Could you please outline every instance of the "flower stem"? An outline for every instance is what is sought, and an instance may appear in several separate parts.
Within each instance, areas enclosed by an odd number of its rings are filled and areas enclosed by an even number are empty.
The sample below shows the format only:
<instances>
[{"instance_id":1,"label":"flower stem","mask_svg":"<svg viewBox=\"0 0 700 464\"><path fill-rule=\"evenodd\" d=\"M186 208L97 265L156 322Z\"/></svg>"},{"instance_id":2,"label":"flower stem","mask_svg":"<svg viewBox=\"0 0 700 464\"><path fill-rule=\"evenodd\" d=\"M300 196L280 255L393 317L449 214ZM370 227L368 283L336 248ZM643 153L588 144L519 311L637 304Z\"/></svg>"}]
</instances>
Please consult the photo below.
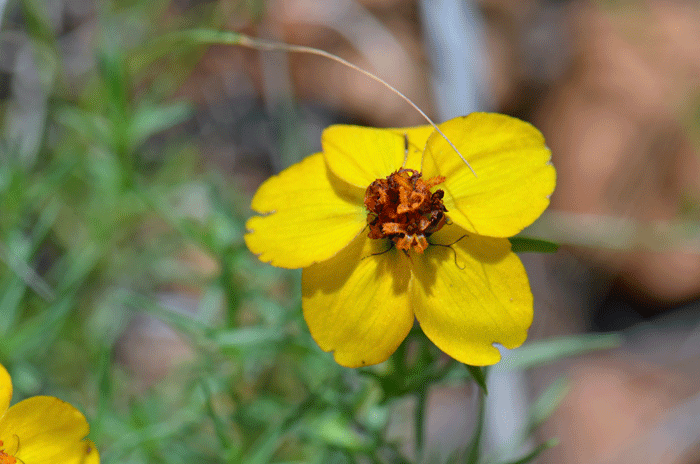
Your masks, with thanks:
<instances>
[{"instance_id":1,"label":"flower stem","mask_svg":"<svg viewBox=\"0 0 700 464\"><path fill-rule=\"evenodd\" d=\"M477 392L478 398L478 406L477 419L470 444L468 450L467 458L465 462L468 464L476 464L479 460L481 444L481 440L483 433L485 414L485 408L486 394L484 390L479 387Z\"/></svg>"},{"instance_id":2,"label":"flower stem","mask_svg":"<svg viewBox=\"0 0 700 464\"><path fill-rule=\"evenodd\" d=\"M423 456L424 438L426 425L425 425L427 414L426 408L428 395L427 388L428 382L417 391L417 403L415 409L415 445L416 461L420 462Z\"/></svg>"}]
</instances>

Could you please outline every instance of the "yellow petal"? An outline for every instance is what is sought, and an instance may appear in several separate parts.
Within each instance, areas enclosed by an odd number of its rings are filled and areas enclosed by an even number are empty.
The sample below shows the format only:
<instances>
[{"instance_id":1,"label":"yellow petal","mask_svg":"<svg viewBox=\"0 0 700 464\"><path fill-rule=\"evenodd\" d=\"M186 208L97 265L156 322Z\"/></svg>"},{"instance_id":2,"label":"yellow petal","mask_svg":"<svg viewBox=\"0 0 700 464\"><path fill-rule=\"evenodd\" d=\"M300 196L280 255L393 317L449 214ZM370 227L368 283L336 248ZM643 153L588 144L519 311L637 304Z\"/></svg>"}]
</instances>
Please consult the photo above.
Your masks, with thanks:
<instances>
[{"instance_id":1,"label":"yellow petal","mask_svg":"<svg viewBox=\"0 0 700 464\"><path fill-rule=\"evenodd\" d=\"M394 247L384 253L389 247L389 241L369 239L366 234L362 234L345 249L328 261L305 268L302 272L302 304L304 315L312 336L323 351L334 351L335 361L344 366L355 367L375 364L385 361L406 337L414 322L414 317L410 307L408 290L410 279L408 258Z\"/></svg>"},{"instance_id":2,"label":"yellow petal","mask_svg":"<svg viewBox=\"0 0 700 464\"><path fill-rule=\"evenodd\" d=\"M401 135L404 139L404 147L405 145L405 139L408 138L409 152L408 161L404 167L417 170L421 169L422 158L425 147L430 136L434 131L433 127L429 125L424 125L420 126L388 129L392 132Z\"/></svg>"},{"instance_id":3,"label":"yellow petal","mask_svg":"<svg viewBox=\"0 0 700 464\"><path fill-rule=\"evenodd\" d=\"M73 406L54 397L36 396L22 401L10 407L0 421L0 440L10 442L14 439L17 443L17 450L14 455L27 464L79 464L83 463L85 448L81 441L88 433L89 427L83 415Z\"/></svg>"},{"instance_id":4,"label":"yellow petal","mask_svg":"<svg viewBox=\"0 0 700 464\"><path fill-rule=\"evenodd\" d=\"M460 151L475 171L478 177L473 174L446 141L436 132L430 136L423 161L423 177L428 178L438 175L446 176L446 181L438 187L445 191L444 203L450 219L470 232L495 237L508 237L514 235L533 222L549 204L549 197L554 190L556 173L550 162L551 155L540 132L530 124L502 114L474 113L467 116L453 119L440 125L441 129Z\"/></svg>"},{"instance_id":5,"label":"yellow petal","mask_svg":"<svg viewBox=\"0 0 700 464\"><path fill-rule=\"evenodd\" d=\"M337 125L326 128L321 136L324 156L331 171L347 183L366 189L375 179L384 178L401 168L420 169L422 154L429 136L433 129L429 126L421 126L410 128L385 129L347 125Z\"/></svg>"},{"instance_id":6,"label":"yellow petal","mask_svg":"<svg viewBox=\"0 0 700 464\"><path fill-rule=\"evenodd\" d=\"M288 168L278 175L270 178L260 186L252 201L251 208L265 216L253 216L246 224L248 232L245 236L247 247L263 261L282 268L300 268L330 258L347 245L366 225L366 210L363 202L364 192L340 181L327 170L321 154L315 154Z\"/></svg>"},{"instance_id":7,"label":"yellow petal","mask_svg":"<svg viewBox=\"0 0 700 464\"><path fill-rule=\"evenodd\" d=\"M12 387L11 378L4 366L0 363L0 419L8 408L12 397Z\"/></svg>"},{"instance_id":8,"label":"yellow petal","mask_svg":"<svg viewBox=\"0 0 700 464\"><path fill-rule=\"evenodd\" d=\"M432 243L421 257L412 261L414 274L413 297L414 311L423 331L440 349L460 362L471 365L489 365L500 361L500 352L491 344L498 343L508 348L514 348L524 343L533 315L533 301L526 273L518 257L511 251L508 239L485 237L475 235L463 236L467 232L452 224L430 237ZM450 248L434 245L436 242L445 245L452 244Z\"/></svg>"},{"instance_id":9,"label":"yellow petal","mask_svg":"<svg viewBox=\"0 0 700 464\"><path fill-rule=\"evenodd\" d=\"M94 443L90 440L84 440L81 444L82 453L83 457L81 464L99 464L100 462L99 453Z\"/></svg>"}]
</instances>

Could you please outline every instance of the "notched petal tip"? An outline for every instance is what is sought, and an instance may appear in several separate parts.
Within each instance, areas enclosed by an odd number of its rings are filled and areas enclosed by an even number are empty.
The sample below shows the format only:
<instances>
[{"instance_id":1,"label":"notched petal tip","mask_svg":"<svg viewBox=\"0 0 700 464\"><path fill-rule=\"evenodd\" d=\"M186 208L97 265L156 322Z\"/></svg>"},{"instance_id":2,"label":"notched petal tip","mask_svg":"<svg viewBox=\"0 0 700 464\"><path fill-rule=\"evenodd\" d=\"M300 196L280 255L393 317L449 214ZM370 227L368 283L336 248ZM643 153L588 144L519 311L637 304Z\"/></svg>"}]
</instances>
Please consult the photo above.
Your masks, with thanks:
<instances>
[{"instance_id":1,"label":"notched petal tip","mask_svg":"<svg viewBox=\"0 0 700 464\"><path fill-rule=\"evenodd\" d=\"M508 239L469 235L450 246L458 261L465 263L464 269L456 266L451 251L444 247L430 246L426 252L425 259L414 261L413 268L417 283L413 287L412 302L416 316L426 336L448 355L465 364L483 366L497 363L500 359L500 352L493 345L497 343L510 348L518 346L523 343L532 320L533 310L532 298L526 273L518 257L511 250ZM437 238L448 244L463 233L458 226L451 226L452 230L439 233Z\"/></svg>"},{"instance_id":2,"label":"notched petal tip","mask_svg":"<svg viewBox=\"0 0 700 464\"><path fill-rule=\"evenodd\" d=\"M99 464L100 460L99 452L93 441L86 439L82 443L83 447L83 451L82 464Z\"/></svg>"}]
</instances>

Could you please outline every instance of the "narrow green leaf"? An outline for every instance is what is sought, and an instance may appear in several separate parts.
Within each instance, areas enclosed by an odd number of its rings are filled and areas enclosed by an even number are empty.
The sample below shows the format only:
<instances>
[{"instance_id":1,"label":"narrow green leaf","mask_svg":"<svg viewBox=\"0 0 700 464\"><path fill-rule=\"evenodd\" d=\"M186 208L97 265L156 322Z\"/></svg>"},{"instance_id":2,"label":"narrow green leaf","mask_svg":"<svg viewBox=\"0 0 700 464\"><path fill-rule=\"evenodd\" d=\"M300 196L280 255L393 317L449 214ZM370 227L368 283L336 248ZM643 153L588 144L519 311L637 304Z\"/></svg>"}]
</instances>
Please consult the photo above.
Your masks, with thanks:
<instances>
[{"instance_id":1,"label":"narrow green leaf","mask_svg":"<svg viewBox=\"0 0 700 464\"><path fill-rule=\"evenodd\" d=\"M212 421L216 435L222 449L228 450L233 446L227 434L227 426L226 421L224 421L216 411L214 406L212 390L211 390L208 379L200 379L200 387L201 387L205 397L205 409L206 413Z\"/></svg>"},{"instance_id":2,"label":"narrow green leaf","mask_svg":"<svg viewBox=\"0 0 700 464\"><path fill-rule=\"evenodd\" d=\"M424 448L423 438L425 434L425 424L427 416L426 405L427 407L427 387L430 383L424 383L425 386L417 390L417 403L415 407L415 430L416 452L417 456L423 456L425 451Z\"/></svg>"},{"instance_id":3,"label":"narrow green leaf","mask_svg":"<svg viewBox=\"0 0 700 464\"><path fill-rule=\"evenodd\" d=\"M482 390L485 396L488 394L486 383L486 368L482 367L468 365L464 364L473 380L477 383Z\"/></svg>"},{"instance_id":4,"label":"narrow green leaf","mask_svg":"<svg viewBox=\"0 0 700 464\"><path fill-rule=\"evenodd\" d=\"M516 253L553 253L557 251L560 245L556 243L545 240L526 237L521 237L520 236L508 238L512 246L512 251Z\"/></svg>"},{"instance_id":5,"label":"narrow green leaf","mask_svg":"<svg viewBox=\"0 0 700 464\"><path fill-rule=\"evenodd\" d=\"M110 110L117 112L111 116L121 115L125 115L127 110L128 104L127 86L128 81L126 71L124 65L123 51L119 48L119 43L116 41L107 43L105 48L98 51L97 58L98 69L102 78L106 95L111 106Z\"/></svg>"},{"instance_id":6,"label":"narrow green leaf","mask_svg":"<svg viewBox=\"0 0 700 464\"><path fill-rule=\"evenodd\" d=\"M238 33L230 31L220 31L212 29L189 29L165 34L151 40L146 48L132 55L129 62L132 72L140 72L147 66L157 60L176 51L180 51L185 47L191 47L205 45L235 45L240 43L243 36Z\"/></svg>"},{"instance_id":7,"label":"narrow green leaf","mask_svg":"<svg viewBox=\"0 0 700 464\"><path fill-rule=\"evenodd\" d=\"M183 102L178 102L169 105L157 106L147 105L143 105L136 109L133 115L128 128L132 149L138 146L149 138L157 133L170 128L188 119L193 114L193 108L189 103Z\"/></svg>"},{"instance_id":8,"label":"narrow green leaf","mask_svg":"<svg viewBox=\"0 0 700 464\"><path fill-rule=\"evenodd\" d=\"M56 293L61 293L70 291L75 292L98 264L103 252L103 248L95 242L85 242L82 249L73 254L69 254L64 257L61 263L63 267L62 281L56 286Z\"/></svg>"},{"instance_id":9,"label":"narrow green leaf","mask_svg":"<svg viewBox=\"0 0 700 464\"><path fill-rule=\"evenodd\" d=\"M102 115L83 110L75 107L65 105L58 108L55 113L56 120L65 127L72 129L87 141L96 142L104 146L108 146L110 142L110 133L111 129L109 121Z\"/></svg>"},{"instance_id":10,"label":"narrow green leaf","mask_svg":"<svg viewBox=\"0 0 700 464\"><path fill-rule=\"evenodd\" d=\"M280 445L281 437L288 432L290 428L302 419L304 415L309 413L317 400L314 395L310 395L302 402L287 413L281 421L273 421L253 445L248 454L242 461L248 464L262 464L271 462L272 457Z\"/></svg>"},{"instance_id":11,"label":"narrow green leaf","mask_svg":"<svg viewBox=\"0 0 700 464\"><path fill-rule=\"evenodd\" d=\"M111 359L112 346L101 346L96 377L99 388L97 399L97 406L94 419L91 423L90 431L91 437L98 442L100 442L104 433L105 419L108 415L108 411L113 401L113 382L111 369L112 357Z\"/></svg>"},{"instance_id":12,"label":"narrow green leaf","mask_svg":"<svg viewBox=\"0 0 700 464\"><path fill-rule=\"evenodd\" d=\"M622 343L622 337L618 334L595 334L579 335L528 343L519 348L512 350L509 356L505 358L493 368L498 370L529 369L542 365L549 364L560 359L583 354L592 351L610 349L617 347Z\"/></svg>"},{"instance_id":13,"label":"narrow green leaf","mask_svg":"<svg viewBox=\"0 0 700 464\"><path fill-rule=\"evenodd\" d=\"M18 318L21 311L21 302L26 292L27 284L15 275L8 275L0 289L0 309L1 307L4 315L0 319L0 336L4 339L14 326ZM5 343L0 348L0 352L7 356Z\"/></svg>"},{"instance_id":14,"label":"narrow green leaf","mask_svg":"<svg viewBox=\"0 0 700 464\"><path fill-rule=\"evenodd\" d=\"M52 303L46 312L38 314L20 324L10 337L3 339L3 354L14 360L27 357L30 353L34 354L46 352L60 332L76 303L74 296L69 296Z\"/></svg>"},{"instance_id":15,"label":"narrow green leaf","mask_svg":"<svg viewBox=\"0 0 700 464\"><path fill-rule=\"evenodd\" d=\"M542 452L555 446L558 444L558 439L553 438L538 446L534 450L518 460L509 462L503 464L525 464L532 461L538 457Z\"/></svg>"},{"instance_id":16,"label":"narrow green leaf","mask_svg":"<svg viewBox=\"0 0 700 464\"><path fill-rule=\"evenodd\" d=\"M134 294L129 294L124 300L124 304L135 310L142 310L166 323L182 334L190 338L199 343L203 343L208 326L190 315L182 314L162 306L150 299Z\"/></svg>"},{"instance_id":17,"label":"narrow green leaf","mask_svg":"<svg viewBox=\"0 0 700 464\"><path fill-rule=\"evenodd\" d=\"M530 416L528 422L527 431L532 432L551 416L551 415L558 407L568 392L570 387L567 377L561 376L549 385L545 390L533 403L530 408L529 414Z\"/></svg>"},{"instance_id":18,"label":"narrow green leaf","mask_svg":"<svg viewBox=\"0 0 700 464\"><path fill-rule=\"evenodd\" d=\"M483 435L485 416L485 410L486 392L485 388L479 393L479 399L477 420L475 426L468 450L465 462L468 464L476 464L480 461L481 449L481 440Z\"/></svg>"},{"instance_id":19,"label":"narrow green leaf","mask_svg":"<svg viewBox=\"0 0 700 464\"><path fill-rule=\"evenodd\" d=\"M278 328L268 327L248 327L223 331L216 334L215 339L216 344L222 348L250 348L261 344L265 344L279 340L283 338L285 334Z\"/></svg>"},{"instance_id":20,"label":"narrow green leaf","mask_svg":"<svg viewBox=\"0 0 700 464\"><path fill-rule=\"evenodd\" d=\"M23 21L29 34L33 39L52 44L55 44L55 36L48 13L41 2L23 1L21 4Z\"/></svg>"},{"instance_id":21,"label":"narrow green leaf","mask_svg":"<svg viewBox=\"0 0 700 464\"><path fill-rule=\"evenodd\" d=\"M343 412L330 410L313 422L309 432L330 446L342 448L352 452L359 452L367 449L370 444L366 438L365 439L353 429L353 425L349 419Z\"/></svg>"}]
</instances>

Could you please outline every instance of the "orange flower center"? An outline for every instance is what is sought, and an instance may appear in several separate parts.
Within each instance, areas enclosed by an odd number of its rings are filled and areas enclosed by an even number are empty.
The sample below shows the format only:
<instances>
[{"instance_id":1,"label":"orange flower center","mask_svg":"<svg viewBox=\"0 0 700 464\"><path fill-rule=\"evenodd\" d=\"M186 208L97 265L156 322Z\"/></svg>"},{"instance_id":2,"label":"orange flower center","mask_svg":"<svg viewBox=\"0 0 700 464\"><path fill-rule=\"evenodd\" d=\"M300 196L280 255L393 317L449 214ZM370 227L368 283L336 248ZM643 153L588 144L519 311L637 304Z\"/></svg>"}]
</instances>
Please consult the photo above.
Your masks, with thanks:
<instances>
[{"instance_id":1,"label":"orange flower center","mask_svg":"<svg viewBox=\"0 0 700 464\"><path fill-rule=\"evenodd\" d=\"M16 464L17 461L15 457L8 454L4 451L4 448L1 448L4 444L2 440L0 440L0 464Z\"/></svg>"},{"instance_id":2,"label":"orange flower center","mask_svg":"<svg viewBox=\"0 0 700 464\"><path fill-rule=\"evenodd\" d=\"M412 169L401 169L383 179L376 179L366 190L364 202L368 210L369 237L374 239L389 238L394 242L397 248L405 251L412 250L421 253L428 247L427 237L444 226L446 219L445 215L446 209L442 200L444 193L442 189L431 193L430 189L446 180L442 175L424 181L420 172Z\"/></svg>"}]
</instances>

